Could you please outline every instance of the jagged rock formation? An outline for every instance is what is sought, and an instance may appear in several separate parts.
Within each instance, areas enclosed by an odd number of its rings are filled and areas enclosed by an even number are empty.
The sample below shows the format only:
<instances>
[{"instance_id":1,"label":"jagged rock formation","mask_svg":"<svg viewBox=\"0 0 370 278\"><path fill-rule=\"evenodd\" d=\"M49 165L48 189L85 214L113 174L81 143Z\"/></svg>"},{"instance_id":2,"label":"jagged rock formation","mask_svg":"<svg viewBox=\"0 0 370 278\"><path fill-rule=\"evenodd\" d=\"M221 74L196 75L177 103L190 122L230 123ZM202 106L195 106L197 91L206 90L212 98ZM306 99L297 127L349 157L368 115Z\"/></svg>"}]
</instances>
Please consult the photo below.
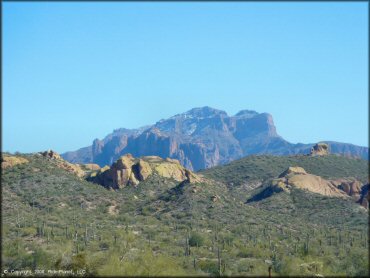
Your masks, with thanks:
<instances>
[{"instance_id":1,"label":"jagged rock formation","mask_svg":"<svg viewBox=\"0 0 370 278\"><path fill-rule=\"evenodd\" d=\"M325 143L317 143L311 148L310 153L311 156L319 156L328 155L330 153L329 150L329 145Z\"/></svg>"},{"instance_id":2,"label":"jagged rock formation","mask_svg":"<svg viewBox=\"0 0 370 278\"><path fill-rule=\"evenodd\" d=\"M12 156L4 154L2 154L1 161L1 168L4 169L8 168L13 167L16 165L26 163L30 162L28 160L22 157L18 156Z\"/></svg>"},{"instance_id":3,"label":"jagged rock formation","mask_svg":"<svg viewBox=\"0 0 370 278\"><path fill-rule=\"evenodd\" d=\"M249 110L243 110L233 116L229 116L226 112L208 107L190 109L186 112L158 122L153 125L134 130L124 129L117 129L102 140L94 139L92 146L63 154L63 158L74 163L95 163L101 166L110 165L122 155L129 153L136 157L154 155L164 158L169 157L179 160L182 165L191 170L198 170L224 164L251 154L270 154L281 155L304 154L310 153L310 149L315 144L291 144L278 135L272 116L267 113L259 113ZM355 156L368 160L368 148L348 144L333 142L326 142L330 147L332 153L336 153Z\"/></svg>"},{"instance_id":4,"label":"jagged rock formation","mask_svg":"<svg viewBox=\"0 0 370 278\"><path fill-rule=\"evenodd\" d=\"M157 156L149 156L138 158L134 158L131 154L127 154L120 157L117 161L113 163L111 167L106 166L91 175L88 180L102 185L105 187L115 189L120 189L129 186L137 186L140 182L145 180L152 175L158 175L162 177L175 180L181 182L195 183L200 182L202 178L183 167L178 160L170 159L163 159Z\"/></svg>"},{"instance_id":5,"label":"jagged rock formation","mask_svg":"<svg viewBox=\"0 0 370 278\"><path fill-rule=\"evenodd\" d=\"M60 155L52 150L49 149L49 150L43 152L39 152L39 154L50 159L59 160L61 160L62 159Z\"/></svg>"}]
</instances>

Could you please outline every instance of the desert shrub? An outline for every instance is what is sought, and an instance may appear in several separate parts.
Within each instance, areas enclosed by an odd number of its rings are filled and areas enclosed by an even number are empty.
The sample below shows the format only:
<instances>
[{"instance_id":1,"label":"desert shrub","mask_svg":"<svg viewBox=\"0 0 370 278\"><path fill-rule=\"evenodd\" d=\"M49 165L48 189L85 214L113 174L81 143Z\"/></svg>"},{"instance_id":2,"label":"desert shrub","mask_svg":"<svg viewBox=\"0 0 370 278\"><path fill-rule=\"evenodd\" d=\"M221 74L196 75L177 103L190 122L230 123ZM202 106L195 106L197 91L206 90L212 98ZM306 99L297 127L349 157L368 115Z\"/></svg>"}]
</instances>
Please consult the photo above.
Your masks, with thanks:
<instances>
[{"instance_id":1,"label":"desert shrub","mask_svg":"<svg viewBox=\"0 0 370 278\"><path fill-rule=\"evenodd\" d=\"M80 253L72 257L72 262L71 267L74 271L84 269L85 271L87 266L86 259L86 254L84 253Z\"/></svg>"},{"instance_id":2,"label":"desert shrub","mask_svg":"<svg viewBox=\"0 0 370 278\"><path fill-rule=\"evenodd\" d=\"M217 276L219 273L218 263L217 260L210 260L206 259L208 260L202 260L198 262L197 266L203 271L212 275Z\"/></svg>"},{"instance_id":3,"label":"desert shrub","mask_svg":"<svg viewBox=\"0 0 370 278\"><path fill-rule=\"evenodd\" d=\"M109 249L109 244L107 242L103 242L99 244L99 246L100 250L104 251Z\"/></svg>"},{"instance_id":4,"label":"desert shrub","mask_svg":"<svg viewBox=\"0 0 370 278\"><path fill-rule=\"evenodd\" d=\"M197 232L192 232L189 238L189 245L192 246L196 246L198 247L203 245L205 241L205 240L204 236Z\"/></svg>"},{"instance_id":5,"label":"desert shrub","mask_svg":"<svg viewBox=\"0 0 370 278\"><path fill-rule=\"evenodd\" d=\"M186 272L178 261L171 257L159 254L155 256L149 249L139 253L134 259L124 259L122 260L118 254L112 253L108 259L106 264L99 270L99 275L110 276L110 275L131 276L171 276L188 275L192 273Z\"/></svg>"}]
</instances>

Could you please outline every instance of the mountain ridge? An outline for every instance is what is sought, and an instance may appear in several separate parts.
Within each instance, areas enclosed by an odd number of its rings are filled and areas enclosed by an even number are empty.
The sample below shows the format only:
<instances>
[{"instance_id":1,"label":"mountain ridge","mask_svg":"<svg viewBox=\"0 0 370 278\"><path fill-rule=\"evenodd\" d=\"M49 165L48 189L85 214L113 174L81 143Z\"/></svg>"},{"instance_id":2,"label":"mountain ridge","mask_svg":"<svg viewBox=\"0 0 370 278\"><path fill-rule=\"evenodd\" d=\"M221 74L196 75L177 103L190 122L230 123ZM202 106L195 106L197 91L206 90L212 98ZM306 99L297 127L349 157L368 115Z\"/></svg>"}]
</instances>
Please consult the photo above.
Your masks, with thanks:
<instances>
[{"instance_id":1,"label":"mountain ridge","mask_svg":"<svg viewBox=\"0 0 370 278\"><path fill-rule=\"evenodd\" d=\"M206 106L192 109L183 113L177 114L167 119L162 119L154 124L136 129L116 129L101 140L95 139L91 146L62 154L63 159L76 163L96 163L102 166L111 164L122 155L130 153L136 157L154 155L164 158L168 157L178 159L182 165L191 170L199 170L225 164L237 159L253 154L291 155L308 153L314 143L306 144L300 143L294 144L287 141L278 134L271 113L261 113L251 110L242 110L230 117L225 111ZM368 160L368 148L345 143L330 141L322 141L330 144L331 152L348 156L353 156Z\"/></svg>"}]
</instances>

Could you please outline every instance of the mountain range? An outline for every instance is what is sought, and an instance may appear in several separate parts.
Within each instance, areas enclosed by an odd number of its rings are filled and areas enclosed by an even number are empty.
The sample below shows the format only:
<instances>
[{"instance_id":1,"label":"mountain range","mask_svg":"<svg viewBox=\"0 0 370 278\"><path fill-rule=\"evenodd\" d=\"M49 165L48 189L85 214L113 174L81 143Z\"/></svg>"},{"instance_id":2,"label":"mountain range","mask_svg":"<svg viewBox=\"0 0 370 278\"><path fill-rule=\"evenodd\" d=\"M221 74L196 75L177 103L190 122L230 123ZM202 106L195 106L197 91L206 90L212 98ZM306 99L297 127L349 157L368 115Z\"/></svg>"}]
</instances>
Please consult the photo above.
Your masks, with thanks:
<instances>
[{"instance_id":1,"label":"mountain range","mask_svg":"<svg viewBox=\"0 0 370 278\"><path fill-rule=\"evenodd\" d=\"M153 125L134 129L119 128L101 140L95 139L91 146L85 147L76 151L72 151L62 154L63 158L73 163L95 163L101 166L110 165L123 155L129 153L136 157L155 155L164 158L171 158L178 159L182 165L191 170L206 169L218 165L222 165L249 155L256 154L289 155L309 153L314 144L290 143L278 134L271 114L265 113L260 113L250 110L243 110L230 117L225 111L207 107L195 108L188 111L157 122ZM330 146L331 153L368 159L368 147L357 146L352 144L329 141L323 141Z\"/></svg>"}]
</instances>

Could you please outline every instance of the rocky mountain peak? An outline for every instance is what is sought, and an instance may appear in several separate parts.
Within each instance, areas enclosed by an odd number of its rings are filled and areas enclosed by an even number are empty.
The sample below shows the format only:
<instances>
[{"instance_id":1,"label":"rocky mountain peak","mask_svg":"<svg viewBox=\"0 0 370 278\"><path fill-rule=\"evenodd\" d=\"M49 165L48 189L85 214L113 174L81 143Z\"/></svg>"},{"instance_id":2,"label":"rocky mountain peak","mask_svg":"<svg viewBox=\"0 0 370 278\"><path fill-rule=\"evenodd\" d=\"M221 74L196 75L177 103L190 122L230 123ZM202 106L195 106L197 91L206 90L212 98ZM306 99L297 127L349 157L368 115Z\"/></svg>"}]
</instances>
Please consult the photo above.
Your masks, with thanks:
<instances>
[{"instance_id":1,"label":"rocky mountain peak","mask_svg":"<svg viewBox=\"0 0 370 278\"><path fill-rule=\"evenodd\" d=\"M203 106L205 107L194 108L184 113L175 115L176 116L171 117L171 119L174 118L181 117L186 119L191 118L199 118L197 119L205 118L209 118L217 116L227 116L227 113L224 111L212 108L208 106Z\"/></svg>"},{"instance_id":2,"label":"rocky mountain peak","mask_svg":"<svg viewBox=\"0 0 370 278\"><path fill-rule=\"evenodd\" d=\"M252 110L242 110L240 111L236 114L235 113L235 117L251 118L259 114L256 111Z\"/></svg>"}]
</instances>

